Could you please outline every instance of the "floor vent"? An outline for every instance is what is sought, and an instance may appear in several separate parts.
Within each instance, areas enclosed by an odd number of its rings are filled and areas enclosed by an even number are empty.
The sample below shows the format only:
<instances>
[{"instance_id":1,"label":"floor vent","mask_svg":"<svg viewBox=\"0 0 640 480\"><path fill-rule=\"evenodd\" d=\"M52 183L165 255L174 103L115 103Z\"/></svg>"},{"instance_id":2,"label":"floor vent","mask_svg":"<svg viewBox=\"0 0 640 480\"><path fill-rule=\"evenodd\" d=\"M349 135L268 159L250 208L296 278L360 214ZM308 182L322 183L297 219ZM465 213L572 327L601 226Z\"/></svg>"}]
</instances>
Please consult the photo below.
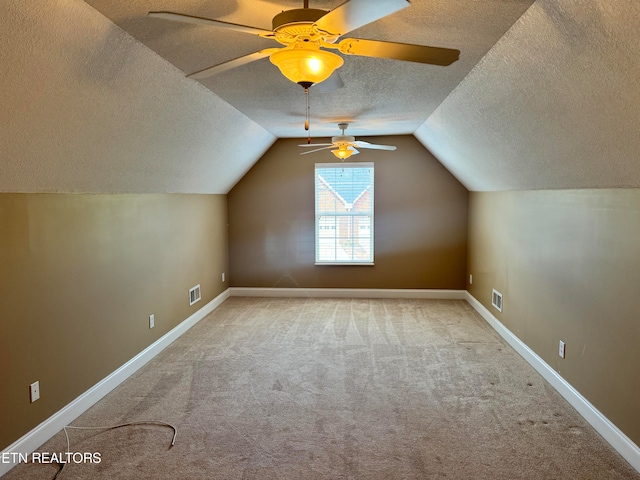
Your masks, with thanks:
<instances>
[{"instance_id":1,"label":"floor vent","mask_svg":"<svg viewBox=\"0 0 640 480\"><path fill-rule=\"evenodd\" d=\"M494 289L492 291L492 306L494 306L497 310L501 312L502 310L503 301L503 297L501 293Z\"/></svg>"},{"instance_id":2,"label":"floor vent","mask_svg":"<svg viewBox=\"0 0 640 480\"><path fill-rule=\"evenodd\" d=\"M189 292L189 304L190 306L202 299L201 298L201 292L200 285L198 284L190 289Z\"/></svg>"}]
</instances>

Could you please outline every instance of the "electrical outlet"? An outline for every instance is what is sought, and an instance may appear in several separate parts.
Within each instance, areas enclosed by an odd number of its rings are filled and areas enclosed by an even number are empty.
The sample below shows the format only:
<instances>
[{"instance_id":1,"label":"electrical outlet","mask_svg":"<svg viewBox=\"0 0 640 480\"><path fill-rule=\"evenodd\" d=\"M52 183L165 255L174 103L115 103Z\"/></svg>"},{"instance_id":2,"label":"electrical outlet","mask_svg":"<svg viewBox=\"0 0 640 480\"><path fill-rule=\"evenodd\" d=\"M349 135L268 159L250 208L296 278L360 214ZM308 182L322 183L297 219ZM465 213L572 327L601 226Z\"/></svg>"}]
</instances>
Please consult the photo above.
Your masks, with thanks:
<instances>
[{"instance_id":1,"label":"electrical outlet","mask_svg":"<svg viewBox=\"0 0 640 480\"><path fill-rule=\"evenodd\" d=\"M32 403L36 401L40 398L40 392L39 381L37 381L31 384L30 385L30 402Z\"/></svg>"},{"instance_id":2,"label":"electrical outlet","mask_svg":"<svg viewBox=\"0 0 640 480\"><path fill-rule=\"evenodd\" d=\"M154 328L155 324L155 315L153 314L152 313L149 317L149 327L150 329Z\"/></svg>"},{"instance_id":3,"label":"electrical outlet","mask_svg":"<svg viewBox=\"0 0 640 480\"><path fill-rule=\"evenodd\" d=\"M565 341L564 343L561 339L559 342L559 352L558 350L559 355L561 358L565 358Z\"/></svg>"},{"instance_id":4,"label":"electrical outlet","mask_svg":"<svg viewBox=\"0 0 640 480\"><path fill-rule=\"evenodd\" d=\"M469 274L469 284L472 284L473 282L472 274Z\"/></svg>"},{"instance_id":5,"label":"electrical outlet","mask_svg":"<svg viewBox=\"0 0 640 480\"><path fill-rule=\"evenodd\" d=\"M221 278L223 283L225 282L225 272L222 272Z\"/></svg>"}]
</instances>

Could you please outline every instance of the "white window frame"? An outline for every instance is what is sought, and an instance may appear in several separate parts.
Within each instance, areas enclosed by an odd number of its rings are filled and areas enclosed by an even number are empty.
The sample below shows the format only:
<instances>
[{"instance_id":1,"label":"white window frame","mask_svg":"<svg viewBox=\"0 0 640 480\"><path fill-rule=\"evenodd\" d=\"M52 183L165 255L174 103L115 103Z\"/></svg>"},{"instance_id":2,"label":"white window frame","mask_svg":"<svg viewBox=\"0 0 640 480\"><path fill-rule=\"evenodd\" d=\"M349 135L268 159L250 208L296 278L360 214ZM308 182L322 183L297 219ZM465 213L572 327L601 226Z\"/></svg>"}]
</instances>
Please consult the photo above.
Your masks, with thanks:
<instances>
[{"instance_id":1,"label":"white window frame","mask_svg":"<svg viewBox=\"0 0 640 480\"><path fill-rule=\"evenodd\" d=\"M350 163L316 163L314 170L315 223L314 233L315 237L315 265L374 265L374 194L375 172L373 162L352 162ZM370 208L368 212L355 212L319 211L318 198L318 169L326 169L329 168L371 168L373 177L371 186L368 190L370 194ZM363 246L362 240L366 240L364 247L369 254L367 259L355 259L353 250L350 256L346 250L342 250L342 259L338 258L340 255L338 251L339 231L336 226L328 227L326 220L332 217L337 220L342 217L349 217L348 223L351 227L351 235L345 238L351 241L354 246ZM321 243L323 239L325 244L332 239L336 254L329 260L321 258ZM367 217L369 229L354 228L356 217ZM354 236L359 237L357 242L353 242ZM359 235L363 233L367 233L363 238ZM332 188L328 183L328 188Z\"/></svg>"}]
</instances>

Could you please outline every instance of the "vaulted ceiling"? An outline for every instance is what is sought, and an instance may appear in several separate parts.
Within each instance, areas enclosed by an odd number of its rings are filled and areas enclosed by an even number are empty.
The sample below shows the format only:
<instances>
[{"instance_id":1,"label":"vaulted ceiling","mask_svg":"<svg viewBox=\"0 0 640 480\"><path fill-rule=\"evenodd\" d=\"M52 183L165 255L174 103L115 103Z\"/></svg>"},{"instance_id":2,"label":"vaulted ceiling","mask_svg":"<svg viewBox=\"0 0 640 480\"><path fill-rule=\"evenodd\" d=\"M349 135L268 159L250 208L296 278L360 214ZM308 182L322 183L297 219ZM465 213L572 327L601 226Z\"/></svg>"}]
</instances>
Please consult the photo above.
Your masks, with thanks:
<instances>
[{"instance_id":1,"label":"vaulted ceiling","mask_svg":"<svg viewBox=\"0 0 640 480\"><path fill-rule=\"evenodd\" d=\"M208 26L184 24L147 16L148 11L171 11L271 30L271 18L282 10L301 7L302 0L46 0L36 7L20 0L4 0L0 6L1 111L3 126L0 191L159 192L226 193L278 137L306 137L303 125L306 107L303 89L285 79L266 58L202 80L186 79L186 74L278 44L271 40ZM310 89L311 133L316 138L338 134L337 122L350 121L349 134L363 136L414 134L469 190L640 187L640 34L640 5L634 0L458 0L413 0L410 7L348 33L353 37L460 49L460 60L446 67L346 55L339 71L344 87L324 93L318 84ZM331 10L343 3L339 0L310 0L310 7Z\"/></svg>"},{"instance_id":2,"label":"vaulted ceiling","mask_svg":"<svg viewBox=\"0 0 640 480\"><path fill-rule=\"evenodd\" d=\"M414 0L409 7L350 32L344 36L453 48L461 51L460 60L446 67L391 60L344 55L345 64L338 72L345 86L329 93L321 93L322 84L309 90L313 135L334 135L339 133L336 123L343 119L351 122L350 132L354 134L409 134L415 131L527 9L534 0L466 0L448 1ZM199 0L187 2L180 0L85 0L92 6L130 34L187 74L263 49L282 46L272 40L215 27L196 25L148 17L147 12L161 10L214 19L271 30L272 18L283 10L302 8L303 0ZM204 86L266 129L276 137L302 137L306 106L303 89L288 80L266 58L199 81ZM345 0L309 0L310 8L333 10ZM368 1L373 4L385 1Z\"/></svg>"}]
</instances>

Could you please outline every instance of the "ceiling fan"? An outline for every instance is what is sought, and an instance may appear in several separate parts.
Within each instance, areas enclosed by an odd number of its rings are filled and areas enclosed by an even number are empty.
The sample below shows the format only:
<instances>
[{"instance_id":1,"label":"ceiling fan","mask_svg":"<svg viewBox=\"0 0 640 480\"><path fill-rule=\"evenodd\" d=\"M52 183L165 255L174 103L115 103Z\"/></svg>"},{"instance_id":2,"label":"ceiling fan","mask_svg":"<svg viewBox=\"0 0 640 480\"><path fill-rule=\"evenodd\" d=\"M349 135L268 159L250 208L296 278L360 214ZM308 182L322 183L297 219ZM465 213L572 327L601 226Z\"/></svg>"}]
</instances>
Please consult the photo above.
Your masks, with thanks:
<instances>
[{"instance_id":1,"label":"ceiling fan","mask_svg":"<svg viewBox=\"0 0 640 480\"><path fill-rule=\"evenodd\" d=\"M409 0L348 0L331 11L308 8L309 0L304 0L303 8L282 11L272 19L272 31L218 20L162 11L148 12L151 17L195 24L212 26L273 39L285 46L280 48L268 48L189 74L189 78L205 78L266 57L279 68L285 77L306 89L329 78L344 62L341 56L323 49L337 50L343 54L392 59L445 66L455 62L459 57L459 50L410 44L352 38L347 38L335 43L342 35L410 6Z\"/></svg>"},{"instance_id":2,"label":"ceiling fan","mask_svg":"<svg viewBox=\"0 0 640 480\"><path fill-rule=\"evenodd\" d=\"M358 154L359 152L355 147L367 149L387 150L391 151L396 150L397 146L382 145L378 145L363 141L358 141L352 136L345 135L345 131L348 126L348 123L339 123L338 127L342 130L342 134L337 136L332 137L332 143L318 144L303 144L298 146L303 147L322 147L313 150L302 152L301 155L312 153L323 150L333 148L335 149L330 151L337 157L343 160L354 154Z\"/></svg>"}]
</instances>

